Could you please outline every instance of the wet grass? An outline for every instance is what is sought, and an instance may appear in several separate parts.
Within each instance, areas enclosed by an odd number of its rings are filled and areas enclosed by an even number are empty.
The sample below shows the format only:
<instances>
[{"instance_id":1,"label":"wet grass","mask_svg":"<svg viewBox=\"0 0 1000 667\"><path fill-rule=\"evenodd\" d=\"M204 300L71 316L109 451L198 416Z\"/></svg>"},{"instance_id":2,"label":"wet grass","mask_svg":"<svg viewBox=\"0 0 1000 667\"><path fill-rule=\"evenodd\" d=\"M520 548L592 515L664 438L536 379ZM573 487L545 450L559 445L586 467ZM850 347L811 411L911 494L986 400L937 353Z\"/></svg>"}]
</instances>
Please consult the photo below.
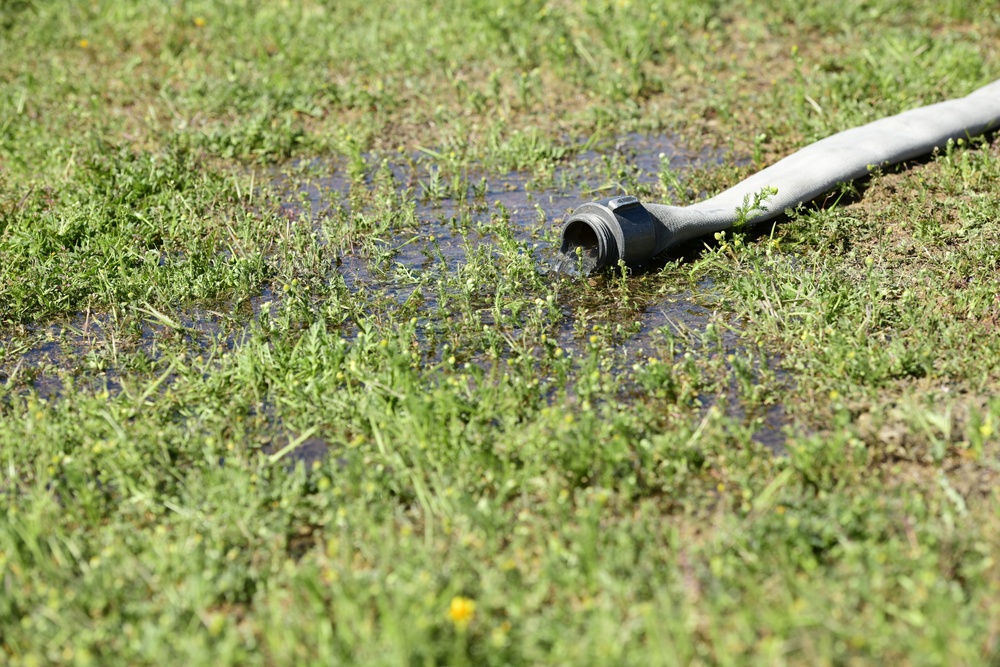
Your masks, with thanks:
<instances>
[{"instance_id":1,"label":"wet grass","mask_svg":"<svg viewBox=\"0 0 1000 667\"><path fill-rule=\"evenodd\" d=\"M23 664L832 664L987 664L996 659L1000 614L998 459L1000 148L996 138L966 142L830 195L830 206L802 209L773 227L696 242L646 268L579 279L550 271L560 221L578 202L626 191L653 200L696 201L813 139L899 110L968 93L1000 72L1000 25L989 3L935 2L748 3L632 2L547 3L529 0L500 3L111 3L0 2L0 663Z\"/></svg>"}]
</instances>

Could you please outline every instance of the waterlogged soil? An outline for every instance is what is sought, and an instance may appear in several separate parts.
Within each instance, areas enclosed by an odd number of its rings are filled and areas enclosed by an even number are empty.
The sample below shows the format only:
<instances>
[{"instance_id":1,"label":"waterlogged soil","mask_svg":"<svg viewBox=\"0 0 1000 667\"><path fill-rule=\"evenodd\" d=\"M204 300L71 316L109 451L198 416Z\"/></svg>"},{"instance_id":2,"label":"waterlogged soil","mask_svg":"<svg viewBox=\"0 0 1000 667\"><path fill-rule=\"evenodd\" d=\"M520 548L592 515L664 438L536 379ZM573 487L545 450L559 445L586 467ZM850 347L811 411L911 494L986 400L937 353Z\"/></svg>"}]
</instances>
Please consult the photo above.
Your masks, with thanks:
<instances>
[{"instance_id":1,"label":"waterlogged soil","mask_svg":"<svg viewBox=\"0 0 1000 667\"><path fill-rule=\"evenodd\" d=\"M575 277L556 272L559 229L565 216L582 202L629 192L648 198L661 190L661 172L666 165L674 174L695 166L721 163L721 153L684 151L670 136L631 134L609 145L580 151L574 159L542 173L445 173L421 152L401 159L366 154L364 176L351 178L349 166L342 161L313 159L274 175L271 186L277 194L277 207L288 220L309 221L318 238L326 239L325 226L371 214L359 192L370 191L387 172L401 200L410 204L417 225L381 237L376 257L371 247L345 246L336 254L334 273L353 294L404 306L419 292L419 309L434 314L438 301L433 289L420 289L437 272L459 270L471 252L497 252L495 234L498 219L550 280L611 282L611 276ZM0 343L0 382L30 389L45 397L59 396L68 381L101 386L111 393L121 392L121 376L132 369L142 369L179 350L190 356L208 356L238 346L263 309L280 308L281 290L268 288L246 304L221 304L217 310L191 307L169 315L145 309L125 336L116 336L113 318L106 314L81 313L70 321L29 328ZM701 332L712 323L723 324L720 346L700 353L727 355L741 350L737 328L712 307L713 291L710 281L691 289L650 293L638 290L628 314L628 333L616 339L614 352L631 364L653 356L659 332ZM743 414L736 386L702 402L702 414L717 404L728 415L758 422L752 438L776 452L782 451L787 421L781 405L768 406L761 414ZM585 353L586 345L570 304L562 304L564 319L555 343L571 353ZM288 462L310 463L327 455L326 443L309 437L281 456ZM287 448L297 437L278 435L266 449L272 455ZM474 351L462 351L469 363L489 364ZM428 344L428 361L440 361L440 347ZM349 321L342 326L345 336L356 334ZM604 304L594 303L592 311L599 312Z\"/></svg>"},{"instance_id":2,"label":"waterlogged soil","mask_svg":"<svg viewBox=\"0 0 1000 667\"><path fill-rule=\"evenodd\" d=\"M338 258L337 269L348 289L391 297L398 305L408 302L417 290L414 277L424 271L454 270L467 261L469 249L496 245L487 224L499 213L506 219L515 239L524 244L541 272L550 274L553 280L567 279L554 269L562 258L557 254L558 232L564 217L582 202L629 192L656 191L664 164L673 171L721 161L722 155L710 152L694 153L682 150L671 137L639 135L625 136L604 151L583 151L572 164L558 167L553 173L540 175L514 171L497 176L484 173L463 173L461 191L441 195L440 173L424 165L419 154L409 156L406 167L388 162L388 168L397 186L412 193L421 233L406 231L385 241L387 260L376 263L362 251L346 251ZM722 317L711 305L714 296L710 282L692 290L639 296L638 312L628 314L637 326L619 342L615 351L625 359L644 360L655 353L655 338L661 330L699 332ZM304 180L281 175L275 181L286 193L281 208L291 219L309 218L318 232L327 218L350 213L352 181L345 165L314 161L298 167L310 177ZM707 397L702 406L702 415L718 403L729 416L759 420L752 439L778 453L784 450L786 419L782 405L769 405L759 414L744 414L735 386L729 388L721 400ZM564 307L565 316L555 344L574 353L582 353L584 348L572 310ZM714 352L724 357L741 350L738 333L729 326L723 328L722 347ZM289 453L290 460L313 461L323 449L310 439L310 446ZM437 304L433 290L420 291L422 311L432 312ZM595 276L588 280L607 283L608 276ZM466 356L470 361L486 363L473 353ZM432 353L430 361L440 361L440 351ZM378 164L379 157L369 155L369 163ZM290 435L280 446L294 440Z\"/></svg>"},{"instance_id":3,"label":"waterlogged soil","mask_svg":"<svg viewBox=\"0 0 1000 667\"><path fill-rule=\"evenodd\" d=\"M496 248L496 219L501 216L515 241L524 245L542 274L572 274L557 252L561 225L567 215L583 202L627 193L640 194L660 193L661 170L666 165L674 172L723 161L723 154L709 150L695 152L684 150L670 136L630 134L606 146L582 151L571 161L540 173L513 171L500 174L474 171L448 175L420 153L408 155L401 161L375 155L364 157L369 167L359 189L370 191L380 167L389 173L398 191L412 207L418 228L410 227L381 239L376 258L371 248L347 247L336 258L337 271L351 292L368 291L405 303L413 294L417 276L424 272L453 271L468 261L469 249ZM297 163L289 172L276 174L273 184L281 194L279 208L291 220L310 220L318 237L325 237L325 224L353 224L351 213L366 214L363 206L358 209L353 194L360 184L351 179L349 166L340 161L313 160ZM437 301L425 289L421 295L424 310L432 311ZM659 302L649 302L650 311L656 311ZM686 300L698 302L698 294Z\"/></svg>"},{"instance_id":4,"label":"waterlogged soil","mask_svg":"<svg viewBox=\"0 0 1000 667\"><path fill-rule=\"evenodd\" d=\"M42 398L55 398L65 390L67 381L102 388L113 394L122 390L121 376L131 370L144 370L161 360L178 353L203 358L237 347L249 333L251 322L260 317L263 310L271 310L274 299L269 288L259 295L234 308L222 303L218 309L190 307L169 315L149 308L138 307L125 327L118 326L114 314L81 312L68 321L26 326L0 342L0 381L10 386L30 387Z\"/></svg>"}]
</instances>

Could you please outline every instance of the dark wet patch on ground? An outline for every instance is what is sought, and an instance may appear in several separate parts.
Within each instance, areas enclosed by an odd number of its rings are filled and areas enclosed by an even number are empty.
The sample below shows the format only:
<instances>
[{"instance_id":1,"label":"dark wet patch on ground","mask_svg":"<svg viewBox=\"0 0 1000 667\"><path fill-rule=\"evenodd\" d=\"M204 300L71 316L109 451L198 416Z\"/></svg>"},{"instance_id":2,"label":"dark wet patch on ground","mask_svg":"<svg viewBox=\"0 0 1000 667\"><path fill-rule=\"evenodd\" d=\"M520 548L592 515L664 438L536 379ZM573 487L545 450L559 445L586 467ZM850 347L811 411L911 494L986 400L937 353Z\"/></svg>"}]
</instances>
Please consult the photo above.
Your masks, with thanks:
<instances>
[{"instance_id":1,"label":"dark wet patch on ground","mask_svg":"<svg viewBox=\"0 0 1000 667\"><path fill-rule=\"evenodd\" d=\"M0 341L0 381L10 387L32 388L43 398L58 397L69 381L78 386L107 390L111 395L120 392L122 375L129 372L151 370L168 354L181 353L193 356L207 356L237 347L249 331L249 324L273 298L270 289L235 308L221 303L219 309L192 307L168 314L146 306L137 306L126 324L119 326L113 315L84 313L65 321L38 325L29 325Z\"/></svg>"},{"instance_id":2,"label":"dark wet patch on ground","mask_svg":"<svg viewBox=\"0 0 1000 667\"><path fill-rule=\"evenodd\" d=\"M639 315L640 326L636 333L618 347L617 351L626 355L635 364L675 361L686 354L694 355L711 365L713 361L724 369L729 378L726 384L699 395L696 410L699 419L704 418L714 407L729 417L752 429L751 440L778 454L783 454L788 420L782 405L758 400L746 401L748 391L736 378L735 367L737 363L743 366L740 375L752 385L781 386L790 384L790 378L780 367L781 358L758 351L751 353L740 338L739 325L725 314L711 307L712 283L707 280L698 285L699 291L684 292L663 296ZM670 348L663 343L668 336L679 342L671 359ZM702 334L710 327L716 333L707 342Z\"/></svg>"},{"instance_id":3,"label":"dark wet patch on ground","mask_svg":"<svg viewBox=\"0 0 1000 667\"><path fill-rule=\"evenodd\" d=\"M278 209L291 220L307 220L322 241L328 241L332 227L385 224L385 230L364 228L364 243L339 243L330 273L354 294L387 301L398 311L409 305L421 318L428 363L439 362L442 352L433 332L438 303L433 287L435 276L454 272L469 261L469 252L509 253L513 243L519 252L529 253L540 273L549 273L557 258L555 248L562 219L581 202L628 192L645 193L653 202L671 185L664 173L722 161L721 154L684 152L670 137L632 134L609 145L579 151L573 160L530 173L514 172L499 175L471 170L452 174L418 153L401 160L370 155L363 174L341 162L316 159L294 165L274 180ZM122 337L107 315L79 315L67 323L38 326L0 343L0 381L10 386L30 387L44 396L58 396L68 378L117 393L122 373L152 367L168 348L191 355L209 354L236 346L265 305L280 303L284 295L268 290L246 303L217 309L189 308L168 315L143 307L138 323ZM711 307L712 284L672 292L634 293L625 333L615 339L608 349L628 365L657 354L655 339L663 330L692 340L719 316ZM784 412L779 404L744 414L736 387L729 387L703 399L702 411L719 402L727 414L755 424L753 439L778 452L783 441ZM582 353L587 346L569 302L555 342L560 347ZM327 449L313 438L288 451L289 461L312 461ZM737 333L727 324L715 350L704 353L727 355L741 350ZM373 190L381 188L397 197L391 210L371 200ZM609 304L594 303L591 312L607 317ZM493 316L485 304L481 312L482 325L489 326ZM474 363L496 363L478 359L475 351L465 351L464 358ZM388 223L377 216L400 215L402 223ZM598 284L612 280L606 275L589 279ZM351 336L351 324L345 321L342 334ZM500 237L506 237L507 247L499 249ZM581 280L553 275L552 280Z\"/></svg>"},{"instance_id":4,"label":"dark wet patch on ground","mask_svg":"<svg viewBox=\"0 0 1000 667\"><path fill-rule=\"evenodd\" d=\"M274 186L280 194L277 204L287 218L309 221L320 238L337 237L336 270L349 290L386 296L405 304L429 274L455 270L469 260L469 249L503 255L497 238L509 233L508 240L530 255L540 274L550 273L560 258L556 251L562 221L570 211L586 201L628 192L645 192L647 200L658 201L669 186L662 175L665 164L671 171L721 163L722 153L684 151L668 136L630 134L614 142L580 151L574 159L532 172L510 172L499 175L470 169L453 174L419 153L403 156L366 156L368 167L363 176L343 161L311 159L275 176ZM374 188L388 180L400 199L393 212L380 211L369 198ZM367 230L380 223L385 227L374 241L352 243L345 228L358 227ZM422 310L432 312L437 303L432 292L421 290Z\"/></svg>"},{"instance_id":5,"label":"dark wet patch on ground","mask_svg":"<svg viewBox=\"0 0 1000 667\"><path fill-rule=\"evenodd\" d=\"M331 455L332 445L324 439L307 434L306 438L287 435L277 436L269 443L264 446L263 452L273 464L280 463L288 468L292 468L301 463L308 471L315 464L321 462ZM339 465L345 466L349 461L345 458L338 456L336 460Z\"/></svg>"}]
</instances>

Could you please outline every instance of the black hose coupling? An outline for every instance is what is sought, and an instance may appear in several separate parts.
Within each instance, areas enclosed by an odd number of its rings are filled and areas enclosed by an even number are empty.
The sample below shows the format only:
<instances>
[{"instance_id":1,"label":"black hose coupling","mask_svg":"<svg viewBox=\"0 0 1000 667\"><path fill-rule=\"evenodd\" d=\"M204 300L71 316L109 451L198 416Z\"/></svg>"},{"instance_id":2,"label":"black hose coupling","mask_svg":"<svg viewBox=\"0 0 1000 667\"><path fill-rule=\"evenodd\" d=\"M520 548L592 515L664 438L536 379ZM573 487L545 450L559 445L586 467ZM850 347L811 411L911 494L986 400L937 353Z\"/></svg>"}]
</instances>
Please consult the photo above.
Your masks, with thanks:
<instances>
[{"instance_id":1,"label":"black hose coupling","mask_svg":"<svg viewBox=\"0 0 1000 667\"><path fill-rule=\"evenodd\" d=\"M581 262L584 273L589 273L606 266L615 266L620 259L630 266L635 266L653 257L658 251L658 229L661 225L634 196L624 195L581 205L575 209L563 225L560 252L564 257L564 261Z\"/></svg>"}]
</instances>

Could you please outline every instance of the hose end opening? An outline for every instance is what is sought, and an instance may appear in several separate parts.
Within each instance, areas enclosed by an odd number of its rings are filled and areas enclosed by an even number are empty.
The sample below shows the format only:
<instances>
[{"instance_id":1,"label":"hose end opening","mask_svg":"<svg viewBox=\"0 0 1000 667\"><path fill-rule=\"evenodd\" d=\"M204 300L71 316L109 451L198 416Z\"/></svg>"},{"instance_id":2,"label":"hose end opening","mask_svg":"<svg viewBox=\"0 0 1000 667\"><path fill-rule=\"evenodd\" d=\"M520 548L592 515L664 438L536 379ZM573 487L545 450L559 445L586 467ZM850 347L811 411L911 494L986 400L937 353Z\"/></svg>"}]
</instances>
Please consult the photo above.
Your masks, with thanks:
<instances>
[{"instance_id":1,"label":"hose end opening","mask_svg":"<svg viewBox=\"0 0 1000 667\"><path fill-rule=\"evenodd\" d=\"M559 271L588 274L607 266L617 265L620 259L631 265L638 264L657 253L657 223L635 197L625 195L612 198L584 204L577 208L563 226L560 251L562 258L557 267Z\"/></svg>"},{"instance_id":2,"label":"hose end opening","mask_svg":"<svg viewBox=\"0 0 1000 667\"><path fill-rule=\"evenodd\" d=\"M579 272L586 275L608 264L608 240L614 241L610 231L598 220L575 217L568 220L563 229L560 251L562 257L557 268L563 272Z\"/></svg>"}]
</instances>

